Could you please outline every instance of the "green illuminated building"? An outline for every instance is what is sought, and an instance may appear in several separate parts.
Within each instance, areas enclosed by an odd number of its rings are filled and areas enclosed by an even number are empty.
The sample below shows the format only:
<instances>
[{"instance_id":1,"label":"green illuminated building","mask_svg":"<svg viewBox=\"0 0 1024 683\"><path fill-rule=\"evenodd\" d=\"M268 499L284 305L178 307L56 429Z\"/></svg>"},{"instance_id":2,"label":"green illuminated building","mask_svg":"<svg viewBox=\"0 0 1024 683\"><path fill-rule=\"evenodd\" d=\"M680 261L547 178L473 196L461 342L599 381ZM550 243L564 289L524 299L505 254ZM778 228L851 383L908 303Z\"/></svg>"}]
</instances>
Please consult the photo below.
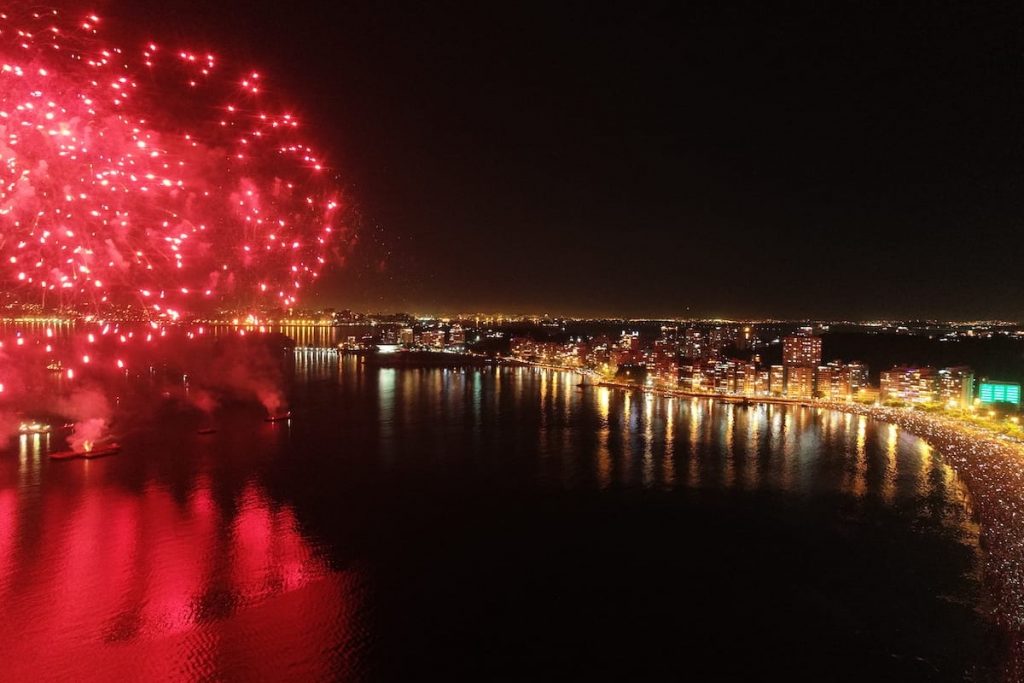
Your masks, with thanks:
<instances>
[{"instance_id":1,"label":"green illuminated building","mask_svg":"<svg viewBox=\"0 0 1024 683\"><path fill-rule=\"evenodd\" d=\"M983 380L979 385L978 397L981 404L986 405L997 403L1008 403L1019 407L1021 398L1021 384L1015 383Z\"/></svg>"}]
</instances>

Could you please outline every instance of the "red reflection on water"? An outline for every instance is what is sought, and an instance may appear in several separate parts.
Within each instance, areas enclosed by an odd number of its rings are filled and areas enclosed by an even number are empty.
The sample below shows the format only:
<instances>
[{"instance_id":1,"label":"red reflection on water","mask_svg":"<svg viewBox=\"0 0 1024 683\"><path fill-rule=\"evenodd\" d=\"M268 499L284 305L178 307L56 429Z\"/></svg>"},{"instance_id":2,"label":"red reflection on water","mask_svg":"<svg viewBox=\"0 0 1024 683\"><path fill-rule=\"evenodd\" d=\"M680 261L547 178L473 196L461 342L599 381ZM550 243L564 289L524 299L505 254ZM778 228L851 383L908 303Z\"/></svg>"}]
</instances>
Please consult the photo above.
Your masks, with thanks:
<instances>
[{"instance_id":1,"label":"red reflection on water","mask_svg":"<svg viewBox=\"0 0 1024 683\"><path fill-rule=\"evenodd\" d=\"M12 490L0 490L0 592L4 587L4 579L9 576L13 560L13 553L15 540L17 513L17 494Z\"/></svg>"},{"instance_id":2,"label":"red reflection on water","mask_svg":"<svg viewBox=\"0 0 1024 683\"><path fill-rule=\"evenodd\" d=\"M101 462L65 464L58 476L71 478L34 496L24 490L0 490L0 604L4 605L0 641L0 658L4 680L66 679L70 680L219 679L228 671L233 679L336 679L340 660L333 654L344 647L359 580L354 574L331 572L301 534L291 507L274 504L251 482L231 505L218 506L207 480L201 477L183 501L154 483L138 494L104 481Z\"/></svg>"}]
</instances>

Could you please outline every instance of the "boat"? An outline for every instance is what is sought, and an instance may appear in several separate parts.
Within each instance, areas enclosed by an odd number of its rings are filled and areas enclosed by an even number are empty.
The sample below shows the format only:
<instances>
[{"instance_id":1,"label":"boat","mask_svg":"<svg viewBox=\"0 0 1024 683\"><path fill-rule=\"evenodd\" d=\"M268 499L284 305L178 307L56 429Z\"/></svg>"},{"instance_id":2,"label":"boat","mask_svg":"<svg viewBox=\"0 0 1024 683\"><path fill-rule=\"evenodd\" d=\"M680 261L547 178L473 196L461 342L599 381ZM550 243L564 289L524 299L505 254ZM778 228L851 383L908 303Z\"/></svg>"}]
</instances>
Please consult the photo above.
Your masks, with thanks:
<instances>
[{"instance_id":1,"label":"boat","mask_svg":"<svg viewBox=\"0 0 1024 683\"><path fill-rule=\"evenodd\" d=\"M53 452L49 453L49 457L56 460L71 459L79 457L79 452L71 450L64 450L66 451Z\"/></svg>"},{"instance_id":2,"label":"boat","mask_svg":"<svg viewBox=\"0 0 1024 683\"><path fill-rule=\"evenodd\" d=\"M120 451L120 445L116 443L112 443L105 446L95 447L89 450L80 452L80 457L87 459L92 459L115 454Z\"/></svg>"},{"instance_id":3,"label":"boat","mask_svg":"<svg viewBox=\"0 0 1024 683\"><path fill-rule=\"evenodd\" d=\"M84 450L75 450L69 449L64 451L52 452L48 455L51 459L60 460L79 458L88 459L93 459L115 454L120 451L120 445L116 443L111 443L106 445L91 448Z\"/></svg>"},{"instance_id":4,"label":"boat","mask_svg":"<svg viewBox=\"0 0 1024 683\"><path fill-rule=\"evenodd\" d=\"M287 410L287 412L275 415L269 415L263 419L267 422L275 422L289 420L291 417L291 412Z\"/></svg>"},{"instance_id":5,"label":"boat","mask_svg":"<svg viewBox=\"0 0 1024 683\"><path fill-rule=\"evenodd\" d=\"M51 427L49 424L33 421L30 422L22 422L19 426L19 432L22 434L43 434L51 432Z\"/></svg>"}]
</instances>

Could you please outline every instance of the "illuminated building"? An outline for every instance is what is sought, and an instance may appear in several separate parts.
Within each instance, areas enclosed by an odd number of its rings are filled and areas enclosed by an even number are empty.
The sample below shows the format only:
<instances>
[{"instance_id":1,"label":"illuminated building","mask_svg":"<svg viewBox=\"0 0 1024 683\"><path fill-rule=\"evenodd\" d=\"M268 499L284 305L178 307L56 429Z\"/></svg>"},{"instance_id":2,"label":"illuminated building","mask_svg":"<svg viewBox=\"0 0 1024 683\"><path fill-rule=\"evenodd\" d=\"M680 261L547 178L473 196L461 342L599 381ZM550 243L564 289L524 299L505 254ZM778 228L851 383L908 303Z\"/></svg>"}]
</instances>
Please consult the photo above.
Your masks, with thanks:
<instances>
[{"instance_id":1,"label":"illuminated building","mask_svg":"<svg viewBox=\"0 0 1024 683\"><path fill-rule=\"evenodd\" d=\"M465 336L465 332L461 325L455 324L450 328L449 339L449 343L453 345L464 344L466 340Z\"/></svg>"},{"instance_id":2,"label":"illuminated building","mask_svg":"<svg viewBox=\"0 0 1024 683\"><path fill-rule=\"evenodd\" d=\"M667 339L657 339L647 356L647 363L648 377L654 381L661 384L677 385L679 373L678 353L674 341Z\"/></svg>"},{"instance_id":3,"label":"illuminated building","mask_svg":"<svg viewBox=\"0 0 1024 683\"><path fill-rule=\"evenodd\" d=\"M772 396L783 396L785 388L785 367L782 365L771 365L769 372L769 391Z\"/></svg>"},{"instance_id":4,"label":"illuminated building","mask_svg":"<svg viewBox=\"0 0 1024 683\"><path fill-rule=\"evenodd\" d=\"M719 358L724 347L735 342L737 332L735 328L717 326L708 331L707 337L707 347L704 353L710 358Z\"/></svg>"},{"instance_id":5,"label":"illuminated building","mask_svg":"<svg viewBox=\"0 0 1024 683\"><path fill-rule=\"evenodd\" d=\"M805 335L797 335L784 338L783 343L783 365L788 366L801 366L814 368L821 364L822 354L822 342L821 337Z\"/></svg>"},{"instance_id":6,"label":"illuminated building","mask_svg":"<svg viewBox=\"0 0 1024 683\"><path fill-rule=\"evenodd\" d=\"M756 365L751 362L737 361L735 364L735 392L745 396L752 396L757 394L757 389L758 371Z\"/></svg>"},{"instance_id":7,"label":"illuminated building","mask_svg":"<svg viewBox=\"0 0 1024 683\"><path fill-rule=\"evenodd\" d=\"M990 405L998 403L1005 403L1019 406L1021 399L1020 384L1014 383L984 380L979 384L979 400L982 405Z\"/></svg>"},{"instance_id":8,"label":"illuminated building","mask_svg":"<svg viewBox=\"0 0 1024 683\"><path fill-rule=\"evenodd\" d=\"M398 337L398 342L401 344L410 345L414 343L415 339L413 327L405 327L400 330Z\"/></svg>"},{"instance_id":9,"label":"illuminated building","mask_svg":"<svg viewBox=\"0 0 1024 683\"><path fill-rule=\"evenodd\" d=\"M854 362L847 364L837 361L833 361L818 368L817 373L816 395L827 400L842 401L850 400L857 396L867 387L868 375L867 367L861 363Z\"/></svg>"},{"instance_id":10,"label":"illuminated building","mask_svg":"<svg viewBox=\"0 0 1024 683\"><path fill-rule=\"evenodd\" d=\"M936 377L936 370L932 367L910 367L900 366L881 373L880 390L880 396L883 401L899 401L915 403L926 403L931 402L935 399Z\"/></svg>"},{"instance_id":11,"label":"illuminated building","mask_svg":"<svg viewBox=\"0 0 1024 683\"><path fill-rule=\"evenodd\" d=\"M701 387L701 381L702 375L699 361L691 359L685 359L679 364L678 382L680 388L686 391L699 391Z\"/></svg>"},{"instance_id":12,"label":"illuminated building","mask_svg":"<svg viewBox=\"0 0 1024 683\"><path fill-rule=\"evenodd\" d=\"M770 394L770 371L767 369L758 369L755 382L755 395L762 396L766 396Z\"/></svg>"},{"instance_id":13,"label":"illuminated building","mask_svg":"<svg viewBox=\"0 0 1024 683\"><path fill-rule=\"evenodd\" d=\"M445 343L445 332L442 330L437 329L433 330L424 330L420 336L420 344L423 346L438 348L443 347Z\"/></svg>"},{"instance_id":14,"label":"illuminated building","mask_svg":"<svg viewBox=\"0 0 1024 683\"><path fill-rule=\"evenodd\" d=\"M687 358L698 359L705 357L706 346L703 335L700 330L694 328L690 328L685 331L682 342L682 355Z\"/></svg>"},{"instance_id":15,"label":"illuminated building","mask_svg":"<svg viewBox=\"0 0 1024 683\"><path fill-rule=\"evenodd\" d=\"M817 382L815 395L826 400L838 400L846 397L846 392L843 392L841 373L839 369L835 367L833 363L826 365L817 367Z\"/></svg>"},{"instance_id":16,"label":"illuminated building","mask_svg":"<svg viewBox=\"0 0 1024 683\"><path fill-rule=\"evenodd\" d=\"M896 367L881 373L880 396L883 401L900 401L914 403L925 403L938 402L963 406L970 405L973 394L974 374L970 368L961 366L937 370L932 367Z\"/></svg>"},{"instance_id":17,"label":"illuminated building","mask_svg":"<svg viewBox=\"0 0 1024 683\"><path fill-rule=\"evenodd\" d=\"M716 384L716 370L718 370L718 362L713 360L695 361L692 382L693 390L698 391L714 391Z\"/></svg>"},{"instance_id":18,"label":"illuminated building","mask_svg":"<svg viewBox=\"0 0 1024 683\"><path fill-rule=\"evenodd\" d=\"M785 369L785 387L784 394L789 397L798 398L809 398L814 396L815 369L820 365L822 356L821 345L821 338L807 334L798 334L783 338L783 365Z\"/></svg>"},{"instance_id":19,"label":"illuminated building","mask_svg":"<svg viewBox=\"0 0 1024 683\"><path fill-rule=\"evenodd\" d=\"M533 342L531 339L522 337L513 337L510 341L511 356L521 359L525 358L533 353Z\"/></svg>"},{"instance_id":20,"label":"illuminated building","mask_svg":"<svg viewBox=\"0 0 1024 683\"><path fill-rule=\"evenodd\" d=\"M622 333L613 356L615 364L621 366L621 365L636 364L644 361L644 357L640 347L640 342L639 333L635 331Z\"/></svg>"},{"instance_id":21,"label":"illuminated building","mask_svg":"<svg viewBox=\"0 0 1024 683\"><path fill-rule=\"evenodd\" d=\"M742 350L752 348L755 344L755 338L751 326L745 326L737 332L735 343L736 348Z\"/></svg>"},{"instance_id":22,"label":"illuminated building","mask_svg":"<svg viewBox=\"0 0 1024 683\"><path fill-rule=\"evenodd\" d=\"M964 366L945 368L938 371L936 380L937 399L944 403L965 407L971 405L973 397L974 385L974 374L971 368Z\"/></svg>"},{"instance_id":23,"label":"illuminated building","mask_svg":"<svg viewBox=\"0 0 1024 683\"><path fill-rule=\"evenodd\" d=\"M815 368L810 366L794 365L786 368L786 385L785 396L793 398L808 399L813 397L814 393L814 384Z\"/></svg>"},{"instance_id":24,"label":"illuminated building","mask_svg":"<svg viewBox=\"0 0 1024 683\"><path fill-rule=\"evenodd\" d=\"M851 362L845 365L844 371L846 376L845 380L851 397L861 395L869 388L869 374L868 367L864 364L860 362Z\"/></svg>"},{"instance_id":25,"label":"illuminated building","mask_svg":"<svg viewBox=\"0 0 1024 683\"><path fill-rule=\"evenodd\" d=\"M714 390L719 393L731 394L736 392L736 362L725 360L714 362L713 379L714 377Z\"/></svg>"}]
</instances>

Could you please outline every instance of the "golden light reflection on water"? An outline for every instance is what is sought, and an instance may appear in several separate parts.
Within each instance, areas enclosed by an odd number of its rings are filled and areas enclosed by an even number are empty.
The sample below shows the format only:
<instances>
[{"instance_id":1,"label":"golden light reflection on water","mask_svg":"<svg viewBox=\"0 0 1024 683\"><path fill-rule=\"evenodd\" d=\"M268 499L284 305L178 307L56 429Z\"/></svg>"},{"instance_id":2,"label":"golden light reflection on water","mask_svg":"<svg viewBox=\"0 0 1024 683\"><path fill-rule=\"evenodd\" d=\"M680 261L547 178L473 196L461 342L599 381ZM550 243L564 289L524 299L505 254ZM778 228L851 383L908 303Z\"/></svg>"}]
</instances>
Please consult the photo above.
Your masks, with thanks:
<instances>
[{"instance_id":1,"label":"golden light reflection on water","mask_svg":"<svg viewBox=\"0 0 1024 683\"><path fill-rule=\"evenodd\" d=\"M378 408L380 419L382 453L385 458L390 459L395 456L395 433L396 425L395 406L397 399L397 371L393 369L381 369L379 374L378 391Z\"/></svg>"},{"instance_id":2,"label":"golden light reflection on water","mask_svg":"<svg viewBox=\"0 0 1024 683\"><path fill-rule=\"evenodd\" d=\"M483 426L495 414L506 415L518 425L536 425L536 429L501 428L515 449L531 449L537 457L537 474L567 487L583 486L588 481L601 489L616 486L719 488L746 490L773 489L795 493L830 486L856 497L875 496L889 504L904 495L922 495L955 485L953 473L939 458L894 427L874 424L861 416L797 406L766 405L744 406L698 398L671 398L594 386L578 387L576 375L534 368L490 368L486 369L377 371L380 431L385 454L395 444L394 429L422 415L421 401L433 405L434 419L448 431L432 435L440 445L460 433L474 449L489 450L494 431ZM311 380L337 371L337 357L312 354L296 359L296 374ZM580 430L586 423L589 436Z\"/></svg>"},{"instance_id":3,"label":"golden light reflection on water","mask_svg":"<svg viewBox=\"0 0 1024 683\"><path fill-rule=\"evenodd\" d=\"M691 487L698 487L700 483L700 459L701 429L704 418L703 406L700 400L695 397L691 399L687 416L688 423L689 450L687 464L687 485Z\"/></svg>"},{"instance_id":4,"label":"golden light reflection on water","mask_svg":"<svg viewBox=\"0 0 1024 683\"><path fill-rule=\"evenodd\" d=\"M684 399L610 389L606 387L576 388L573 375L531 370L517 391L513 411L519 421L534 413L542 434L537 442L542 458L550 463L542 468L561 486L584 486L587 478L600 489L617 486L716 488L744 490L774 489L798 494L831 489L857 497L874 496L890 504L905 496L922 496L953 484L952 471L917 439L905 435L897 428L874 423L864 417L798 406L765 405L745 406L693 397ZM478 393L459 395L460 400L480 401ZM589 423L592 437L580 435L580 425ZM473 424L481 418L479 410L467 411ZM508 371L497 370L494 383ZM477 428L471 424L466 427L468 434Z\"/></svg>"},{"instance_id":5,"label":"golden light reflection on water","mask_svg":"<svg viewBox=\"0 0 1024 683\"><path fill-rule=\"evenodd\" d=\"M548 406L550 402L549 381L550 371L543 369L539 371L540 375L540 424L541 428L540 432L542 433L547 423Z\"/></svg>"},{"instance_id":6,"label":"golden light reflection on water","mask_svg":"<svg viewBox=\"0 0 1024 683\"><path fill-rule=\"evenodd\" d=\"M781 488L788 491L794 490L794 474L793 470L797 443L797 436L794 423L796 419L793 411L802 411L802 408L792 407L792 410L786 410L782 420L781 449L779 453L781 466Z\"/></svg>"},{"instance_id":7,"label":"golden light reflection on water","mask_svg":"<svg viewBox=\"0 0 1024 683\"><path fill-rule=\"evenodd\" d=\"M931 446L923 440L918 439L919 464L922 475L935 469L933 462L933 454ZM929 495L932 491L933 482L928 476L920 476L915 479L918 494L924 496Z\"/></svg>"},{"instance_id":8,"label":"golden light reflection on water","mask_svg":"<svg viewBox=\"0 0 1024 683\"><path fill-rule=\"evenodd\" d=\"M18 439L19 478L22 486L37 486L40 482L41 461L50 450L51 437L50 433L34 433L32 434L19 434Z\"/></svg>"},{"instance_id":9,"label":"golden light reflection on water","mask_svg":"<svg viewBox=\"0 0 1024 683\"><path fill-rule=\"evenodd\" d=\"M899 435L899 429L894 425L888 425L886 431L886 442L884 468L882 479L882 496L885 501L891 502L895 493L897 470L897 450Z\"/></svg>"},{"instance_id":10,"label":"golden light reflection on water","mask_svg":"<svg viewBox=\"0 0 1024 683\"><path fill-rule=\"evenodd\" d=\"M611 466L610 443L611 436L610 421L610 414L612 390L601 386L597 390L597 407L599 419L599 429L596 458L597 462L596 468L599 488L607 488L611 482Z\"/></svg>"},{"instance_id":11,"label":"golden light reflection on water","mask_svg":"<svg viewBox=\"0 0 1024 683\"><path fill-rule=\"evenodd\" d=\"M676 414L679 408L675 398L669 398L666 403L665 408L665 440L664 453L662 461L662 466L663 470L662 475L664 485L670 487L675 484L675 462L676 452L675 448L676 428Z\"/></svg>"},{"instance_id":12,"label":"golden light reflection on water","mask_svg":"<svg viewBox=\"0 0 1024 683\"><path fill-rule=\"evenodd\" d=\"M575 454L572 454L572 441L573 434L569 426L574 418L576 402L572 400L576 391L576 376L570 373L561 373L562 380L560 393L561 399L559 407L559 428L558 432L559 438L558 450L568 461L568 466L563 469L563 485L568 487L573 485L578 473L578 465Z\"/></svg>"},{"instance_id":13,"label":"golden light reflection on water","mask_svg":"<svg viewBox=\"0 0 1024 683\"><path fill-rule=\"evenodd\" d=\"M726 488L732 488L736 486L736 456L734 448L735 404L729 403L721 406L725 414L725 418L723 428L723 440L724 450L723 454L724 472L724 484Z\"/></svg>"},{"instance_id":14,"label":"golden light reflection on water","mask_svg":"<svg viewBox=\"0 0 1024 683\"><path fill-rule=\"evenodd\" d=\"M745 458L746 464L745 473L745 486L750 489L757 489L760 484L760 468L757 463L762 434L766 419L766 410L764 406L757 406L747 413L747 431L745 447Z\"/></svg>"},{"instance_id":15,"label":"golden light reflection on water","mask_svg":"<svg viewBox=\"0 0 1024 683\"><path fill-rule=\"evenodd\" d=\"M867 455L866 450L867 420L866 416L860 415L857 419L855 462L854 476L852 488L853 492L859 497L863 497L867 489L866 479L867 473Z\"/></svg>"},{"instance_id":16,"label":"golden light reflection on water","mask_svg":"<svg viewBox=\"0 0 1024 683\"><path fill-rule=\"evenodd\" d=\"M647 394L645 398L643 412L644 420L643 418L644 431L642 459L642 479L643 485L649 487L654 483L654 464L653 445L655 433L654 408L655 402L655 397L651 394Z\"/></svg>"}]
</instances>

